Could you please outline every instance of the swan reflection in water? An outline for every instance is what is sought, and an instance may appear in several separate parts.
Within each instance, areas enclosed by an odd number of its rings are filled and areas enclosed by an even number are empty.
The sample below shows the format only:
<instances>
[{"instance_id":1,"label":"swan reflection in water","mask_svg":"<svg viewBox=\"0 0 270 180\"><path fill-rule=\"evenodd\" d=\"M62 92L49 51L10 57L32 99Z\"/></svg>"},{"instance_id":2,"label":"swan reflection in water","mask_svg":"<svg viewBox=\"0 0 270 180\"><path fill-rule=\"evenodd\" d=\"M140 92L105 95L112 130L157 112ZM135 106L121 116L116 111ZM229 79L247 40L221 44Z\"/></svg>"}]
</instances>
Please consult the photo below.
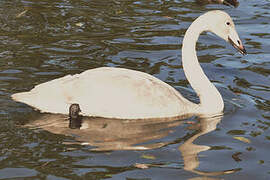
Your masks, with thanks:
<instances>
[{"instance_id":1,"label":"swan reflection in water","mask_svg":"<svg viewBox=\"0 0 270 180\"><path fill-rule=\"evenodd\" d=\"M89 145L92 147L91 151L101 151L124 150L143 150L160 148L170 144L175 144L175 141L163 142L156 142L154 141L169 136L170 133L175 132L175 128L187 122L184 120L163 119L129 120L111 119L101 118L79 117L79 119L73 120L64 115L44 114L36 120L24 125L24 127L35 129L42 129L55 134L60 134L73 137L75 141L68 143L75 144ZM198 117L198 122L192 125L197 128L197 133L194 134L186 140L178 148L182 155L185 170L204 176L214 176L233 173L240 169L235 169L222 171L208 172L204 172L196 169L199 165L198 153L209 150L209 146L193 144L194 140L205 134L215 130L217 125L221 120L223 116L211 117L213 118L202 117ZM188 117L182 117L186 119Z\"/></svg>"}]
</instances>

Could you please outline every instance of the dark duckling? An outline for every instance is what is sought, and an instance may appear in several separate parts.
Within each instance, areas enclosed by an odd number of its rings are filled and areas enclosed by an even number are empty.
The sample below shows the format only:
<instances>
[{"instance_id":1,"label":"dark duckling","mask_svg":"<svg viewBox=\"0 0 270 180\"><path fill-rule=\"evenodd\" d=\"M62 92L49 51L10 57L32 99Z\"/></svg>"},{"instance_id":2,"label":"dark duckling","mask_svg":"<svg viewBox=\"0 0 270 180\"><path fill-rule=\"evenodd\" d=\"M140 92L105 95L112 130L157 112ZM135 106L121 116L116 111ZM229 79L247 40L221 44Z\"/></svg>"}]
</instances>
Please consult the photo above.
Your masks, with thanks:
<instances>
[{"instance_id":1,"label":"dark duckling","mask_svg":"<svg viewBox=\"0 0 270 180\"><path fill-rule=\"evenodd\" d=\"M82 116L79 114L81 111L79 104L71 104L69 108L69 128L74 129L80 129L82 122Z\"/></svg>"}]
</instances>

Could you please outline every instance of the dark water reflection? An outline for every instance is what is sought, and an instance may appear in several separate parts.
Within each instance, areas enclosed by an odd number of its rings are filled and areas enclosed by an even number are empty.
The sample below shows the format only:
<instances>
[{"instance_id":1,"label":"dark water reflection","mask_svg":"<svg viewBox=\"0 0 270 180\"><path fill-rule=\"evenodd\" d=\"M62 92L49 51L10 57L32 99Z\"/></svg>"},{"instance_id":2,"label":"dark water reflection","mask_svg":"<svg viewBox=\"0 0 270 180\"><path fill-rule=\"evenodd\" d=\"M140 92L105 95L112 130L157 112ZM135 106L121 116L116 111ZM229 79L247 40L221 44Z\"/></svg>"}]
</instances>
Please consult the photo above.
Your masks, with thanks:
<instances>
[{"instance_id":1,"label":"dark water reflection","mask_svg":"<svg viewBox=\"0 0 270 180\"><path fill-rule=\"evenodd\" d=\"M46 0L42 1L24 0L2 0L0 4L0 122L0 179L8 178L51 179L144 179L270 179L270 160L268 156L270 145L269 127L270 123L270 81L269 77L270 43L270 2L265 0L261 1L240 1L239 7L235 8L219 5L199 5L192 1L104 1ZM115 66L140 70L151 74L172 85L190 99L197 100L183 74L181 66L181 44L184 33L192 21L201 14L212 9L225 9L232 17L249 54L243 57L222 41L208 32L200 37L197 50L199 58L206 73L219 89L225 100L225 115L219 120L209 121L194 117L180 121L138 122L129 122L92 119L89 123L90 130L86 132L68 129L68 122L64 117L58 118L36 112L28 106L14 102L9 97L12 93L29 90L37 84L69 74L78 73L88 69L103 66ZM43 122L42 128L23 128L25 124L31 125ZM48 119L57 124L53 130L45 128L51 124L44 125ZM139 169L133 166L137 163L150 165L148 169ZM190 149L187 156L182 148L186 146L194 148L195 154ZM76 144L77 141L87 142L91 145L84 146ZM202 174L201 172L216 172L216 174ZM148 150L135 150L134 148L148 148ZM129 151L119 147L129 146ZM239 170L233 174L230 169ZM186 162L195 162L188 166ZM99 148L104 151L93 151ZM250 141L244 141L243 137Z\"/></svg>"}]
</instances>

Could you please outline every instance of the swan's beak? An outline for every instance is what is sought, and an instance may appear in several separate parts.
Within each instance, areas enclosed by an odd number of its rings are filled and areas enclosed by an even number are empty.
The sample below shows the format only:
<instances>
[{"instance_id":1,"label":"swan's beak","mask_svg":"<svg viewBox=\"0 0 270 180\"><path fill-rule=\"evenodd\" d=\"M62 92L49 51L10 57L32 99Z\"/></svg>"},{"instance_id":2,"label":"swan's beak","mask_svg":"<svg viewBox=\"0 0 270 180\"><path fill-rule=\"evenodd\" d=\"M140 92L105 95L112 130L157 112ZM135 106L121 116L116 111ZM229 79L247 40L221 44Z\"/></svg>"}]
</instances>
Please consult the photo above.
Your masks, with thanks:
<instances>
[{"instance_id":1,"label":"swan's beak","mask_svg":"<svg viewBox=\"0 0 270 180\"><path fill-rule=\"evenodd\" d=\"M234 28L230 28L229 34L228 37L228 42L243 55L246 55L247 53L242 43L242 42L239 37L235 29Z\"/></svg>"},{"instance_id":2,"label":"swan's beak","mask_svg":"<svg viewBox=\"0 0 270 180\"><path fill-rule=\"evenodd\" d=\"M246 55L247 53L245 48L242 43L240 39L236 40L236 42L234 42L229 36L228 39L229 43L243 55Z\"/></svg>"},{"instance_id":3,"label":"swan's beak","mask_svg":"<svg viewBox=\"0 0 270 180\"><path fill-rule=\"evenodd\" d=\"M223 0L223 4L229 6L234 6L235 8L238 7L239 3L237 0Z\"/></svg>"}]
</instances>

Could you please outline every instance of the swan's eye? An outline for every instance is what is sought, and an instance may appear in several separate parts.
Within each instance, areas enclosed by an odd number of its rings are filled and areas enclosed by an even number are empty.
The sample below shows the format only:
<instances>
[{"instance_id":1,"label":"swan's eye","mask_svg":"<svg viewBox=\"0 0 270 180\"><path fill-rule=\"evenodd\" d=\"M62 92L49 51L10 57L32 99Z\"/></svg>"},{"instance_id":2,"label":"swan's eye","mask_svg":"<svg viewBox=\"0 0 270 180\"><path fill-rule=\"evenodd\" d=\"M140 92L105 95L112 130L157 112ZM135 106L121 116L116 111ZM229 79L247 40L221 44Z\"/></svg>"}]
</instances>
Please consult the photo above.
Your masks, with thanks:
<instances>
[{"instance_id":1,"label":"swan's eye","mask_svg":"<svg viewBox=\"0 0 270 180\"><path fill-rule=\"evenodd\" d=\"M229 27L230 23L231 22L226 22L226 26L227 24Z\"/></svg>"}]
</instances>

